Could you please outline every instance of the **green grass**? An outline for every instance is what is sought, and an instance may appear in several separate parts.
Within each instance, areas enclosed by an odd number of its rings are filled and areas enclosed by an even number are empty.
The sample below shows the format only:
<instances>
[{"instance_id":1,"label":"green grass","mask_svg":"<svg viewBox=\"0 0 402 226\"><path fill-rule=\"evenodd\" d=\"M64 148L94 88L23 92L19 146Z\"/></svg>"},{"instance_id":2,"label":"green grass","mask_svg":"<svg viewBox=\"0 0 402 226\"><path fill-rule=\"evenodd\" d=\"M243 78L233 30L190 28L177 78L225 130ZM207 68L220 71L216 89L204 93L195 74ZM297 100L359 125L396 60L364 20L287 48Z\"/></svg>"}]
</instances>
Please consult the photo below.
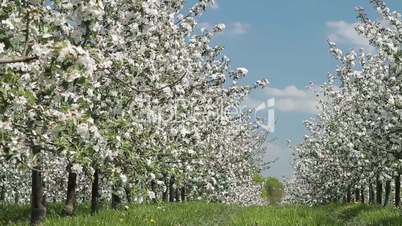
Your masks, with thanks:
<instances>
[{"instance_id":1,"label":"green grass","mask_svg":"<svg viewBox=\"0 0 402 226\"><path fill-rule=\"evenodd\" d=\"M340 205L330 205L319 207L289 206L277 207L251 207L245 208L233 205L215 204L211 204L200 202L194 202L190 203L166 204L144 205L135 205L131 206L127 209L122 209L118 211L104 208L95 216L89 216L89 207L85 205L79 207L76 212L76 216L69 218L60 215L62 205L51 205L49 208L49 213L44 225L55 226L68 226L72 225L87 226L104 226L119 225L123 226L144 225L201 226L216 225L232 225L247 226L268 225L279 226L283 225L296 226L340 226L344 225L351 226L384 226L393 225L398 226L402 225L402 217L399 209L391 208L385 208L360 204ZM29 214L29 208L25 207L10 205L5 206L0 205L0 225L27 225Z\"/></svg>"}]
</instances>

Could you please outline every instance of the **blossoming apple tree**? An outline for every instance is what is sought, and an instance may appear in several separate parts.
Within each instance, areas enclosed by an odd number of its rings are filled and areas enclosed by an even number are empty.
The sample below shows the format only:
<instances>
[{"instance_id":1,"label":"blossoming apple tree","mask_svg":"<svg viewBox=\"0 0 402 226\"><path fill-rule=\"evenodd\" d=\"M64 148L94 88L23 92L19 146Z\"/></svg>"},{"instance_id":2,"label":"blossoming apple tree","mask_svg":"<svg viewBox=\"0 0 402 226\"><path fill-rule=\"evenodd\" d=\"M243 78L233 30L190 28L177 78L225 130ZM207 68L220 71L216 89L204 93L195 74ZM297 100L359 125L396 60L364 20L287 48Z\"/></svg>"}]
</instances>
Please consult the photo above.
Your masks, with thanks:
<instances>
[{"instance_id":1,"label":"blossoming apple tree","mask_svg":"<svg viewBox=\"0 0 402 226\"><path fill-rule=\"evenodd\" d=\"M353 50L345 54L333 42L329 42L331 52L339 62L336 74L330 75L328 81L319 90L321 114L316 118L305 123L310 132L301 145L295 147L295 177L289 188L291 194L295 194L293 198L302 202L319 203L343 199L350 202L353 192L356 200L363 201L368 192L370 202L382 203L382 193L385 188L383 205L387 205L391 191L391 180L394 179L395 195L395 204L399 206L400 198L400 138L400 78L402 66L401 61L402 25L400 12L391 12L382 0L371 0L384 21L380 23L370 20L361 8L357 8L359 21L356 26L356 30L363 36L369 39L370 43L376 50L372 53L362 50L357 53Z\"/></svg>"},{"instance_id":2,"label":"blossoming apple tree","mask_svg":"<svg viewBox=\"0 0 402 226\"><path fill-rule=\"evenodd\" d=\"M32 206L31 225L37 225L46 214L46 200L66 200L65 214L72 215L78 198L85 200L91 194L92 212L96 211L99 199L111 196L113 205L118 205L124 197L129 201L158 200L169 198L173 200L202 197L211 200L243 203L249 200L236 193L250 191L256 194L251 177L258 171L256 155L261 150L266 134L254 125L249 112L234 112L227 110L238 106L250 92L269 83L265 79L253 85L239 85L235 82L248 74L245 68L232 69L220 46L211 47L210 42L215 34L224 30L224 24L217 25L213 29L197 32L195 20L212 1L200 0L183 17L183 0L168 1L149 0L129 1L124 0L48 1L2 1L0 8L1 23L0 50L0 166L0 190L2 200L25 202L31 199ZM26 173L31 170L31 177Z\"/></svg>"}]
</instances>

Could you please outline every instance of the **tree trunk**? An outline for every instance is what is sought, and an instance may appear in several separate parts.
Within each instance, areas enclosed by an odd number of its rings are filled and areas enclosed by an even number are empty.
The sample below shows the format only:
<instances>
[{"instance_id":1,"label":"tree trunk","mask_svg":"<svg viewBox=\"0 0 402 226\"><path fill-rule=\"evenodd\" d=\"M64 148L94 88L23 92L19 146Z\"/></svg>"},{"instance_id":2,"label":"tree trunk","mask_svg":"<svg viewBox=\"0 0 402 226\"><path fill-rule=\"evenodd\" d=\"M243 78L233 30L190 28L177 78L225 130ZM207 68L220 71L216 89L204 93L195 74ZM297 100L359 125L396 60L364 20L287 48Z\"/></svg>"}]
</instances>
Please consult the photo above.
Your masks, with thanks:
<instances>
[{"instance_id":1,"label":"tree trunk","mask_svg":"<svg viewBox=\"0 0 402 226\"><path fill-rule=\"evenodd\" d=\"M399 207L400 203L400 189L401 185L400 178L400 173L398 173L398 175L394 177L395 181L395 206L398 207Z\"/></svg>"},{"instance_id":2,"label":"tree trunk","mask_svg":"<svg viewBox=\"0 0 402 226\"><path fill-rule=\"evenodd\" d=\"M369 181L369 204L374 204L374 196L375 198L373 183L372 185L371 181Z\"/></svg>"},{"instance_id":3,"label":"tree trunk","mask_svg":"<svg viewBox=\"0 0 402 226\"><path fill-rule=\"evenodd\" d=\"M387 180L385 186L385 196L384 203L384 207L388 205L389 200L391 192L391 181L389 180Z\"/></svg>"},{"instance_id":4,"label":"tree trunk","mask_svg":"<svg viewBox=\"0 0 402 226\"><path fill-rule=\"evenodd\" d=\"M176 200L174 201L179 202L180 202L180 196L179 189L178 186L175 190L175 196Z\"/></svg>"},{"instance_id":5,"label":"tree trunk","mask_svg":"<svg viewBox=\"0 0 402 226\"><path fill-rule=\"evenodd\" d=\"M379 175L377 175L376 180L376 203L379 205L381 205L382 201L382 184L379 178Z\"/></svg>"},{"instance_id":6,"label":"tree trunk","mask_svg":"<svg viewBox=\"0 0 402 226\"><path fill-rule=\"evenodd\" d=\"M165 191L163 191L162 195L162 199L164 202L168 202L169 201L168 194L168 189L169 191L168 186Z\"/></svg>"},{"instance_id":7,"label":"tree trunk","mask_svg":"<svg viewBox=\"0 0 402 226\"><path fill-rule=\"evenodd\" d=\"M77 178L77 174L73 172L72 172L71 168L72 166L70 163L67 168L68 174L67 196L66 199L64 210L63 209L64 214L68 216L72 216L74 214L74 210L76 203L76 194Z\"/></svg>"},{"instance_id":8,"label":"tree trunk","mask_svg":"<svg viewBox=\"0 0 402 226\"><path fill-rule=\"evenodd\" d=\"M0 202L4 202L5 200L5 195L6 191L5 190L5 186L3 186L1 187L0 196Z\"/></svg>"},{"instance_id":9,"label":"tree trunk","mask_svg":"<svg viewBox=\"0 0 402 226\"><path fill-rule=\"evenodd\" d=\"M93 215L97 212L98 208L99 194L99 176L100 172L99 169L96 168L94 174L93 182L92 183L91 200L91 214Z\"/></svg>"},{"instance_id":10,"label":"tree trunk","mask_svg":"<svg viewBox=\"0 0 402 226\"><path fill-rule=\"evenodd\" d=\"M125 186L124 191L125 189L126 198L128 203L131 203L132 202L131 193L131 188L129 186Z\"/></svg>"},{"instance_id":11,"label":"tree trunk","mask_svg":"<svg viewBox=\"0 0 402 226\"><path fill-rule=\"evenodd\" d=\"M346 198L346 200L349 204L352 200L352 193L350 187L347 191Z\"/></svg>"},{"instance_id":12,"label":"tree trunk","mask_svg":"<svg viewBox=\"0 0 402 226\"><path fill-rule=\"evenodd\" d=\"M184 202L186 201L186 190L184 185L181 189L181 201Z\"/></svg>"},{"instance_id":13,"label":"tree trunk","mask_svg":"<svg viewBox=\"0 0 402 226\"><path fill-rule=\"evenodd\" d=\"M46 208L44 196L43 186L43 182L41 172L41 165L39 157L38 159L38 163L31 171L31 178L32 182L31 187L32 188L31 193L32 191L31 198L31 226L33 226L40 225L43 219L45 218L47 209ZM37 147L33 147L33 152L34 156L39 154L41 148Z\"/></svg>"},{"instance_id":14,"label":"tree trunk","mask_svg":"<svg viewBox=\"0 0 402 226\"><path fill-rule=\"evenodd\" d=\"M121 203L121 199L119 195L115 193L115 190L113 190L112 195L112 207L113 209L117 209Z\"/></svg>"},{"instance_id":15,"label":"tree trunk","mask_svg":"<svg viewBox=\"0 0 402 226\"><path fill-rule=\"evenodd\" d=\"M157 202L157 185L154 179L153 181L152 179L151 184L151 189L155 196L151 201L155 203Z\"/></svg>"},{"instance_id":16,"label":"tree trunk","mask_svg":"<svg viewBox=\"0 0 402 226\"><path fill-rule=\"evenodd\" d=\"M87 190L89 189L89 185L88 187L85 185L82 190L81 193L81 198L82 202L86 202L87 198Z\"/></svg>"},{"instance_id":17,"label":"tree trunk","mask_svg":"<svg viewBox=\"0 0 402 226\"><path fill-rule=\"evenodd\" d=\"M163 180L166 187L166 188L162 193L162 199L164 202L168 202L168 192L169 188L168 183L169 185L168 181L167 176L166 174L163 174Z\"/></svg>"},{"instance_id":18,"label":"tree trunk","mask_svg":"<svg viewBox=\"0 0 402 226\"><path fill-rule=\"evenodd\" d=\"M14 199L14 203L17 204L19 203L19 194L17 190L15 193Z\"/></svg>"},{"instance_id":19,"label":"tree trunk","mask_svg":"<svg viewBox=\"0 0 402 226\"><path fill-rule=\"evenodd\" d=\"M359 202L360 200L360 191L357 187L355 190L355 202Z\"/></svg>"},{"instance_id":20,"label":"tree trunk","mask_svg":"<svg viewBox=\"0 0 402 226\"><path fill-rule=\"evenodd\" d=\"M175 191L174 186L175 180L174 176L171 176L169 186L169 200L170 202L174 202L175 198Z\"/></svg>"},{"instance_id":21,"label":"tree trunk","mask_svg":"<svg viewBox=\"0 0 402 226\"><path fill-rule=\"evenodd\" d=\"M365 188L363 185L361 188L361 203L363 203L364 205L365 201Z\"/></svg>"}]
</instances>

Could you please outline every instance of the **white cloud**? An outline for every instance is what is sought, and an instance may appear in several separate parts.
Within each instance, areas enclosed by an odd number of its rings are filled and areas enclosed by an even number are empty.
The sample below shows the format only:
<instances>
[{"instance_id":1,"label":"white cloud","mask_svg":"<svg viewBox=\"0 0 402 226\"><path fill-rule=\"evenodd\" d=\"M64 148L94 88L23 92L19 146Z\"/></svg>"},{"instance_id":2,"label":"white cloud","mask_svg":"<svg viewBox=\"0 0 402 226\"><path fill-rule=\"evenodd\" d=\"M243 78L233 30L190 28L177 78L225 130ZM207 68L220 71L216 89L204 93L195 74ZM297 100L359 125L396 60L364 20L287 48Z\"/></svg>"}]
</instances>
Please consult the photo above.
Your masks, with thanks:
<instances>
[{"instance_id":1,"label":"white cloud","mask_svg":"<svg viewBox=\"0 0 402 226\"><path fill-rule=\"evenodd\" d=\"M209 29L209 30L213 28L213 27L210 23L206 22L200 22L199 24L198 22L198 27L201 28Z\"/></svg>"},{"instance_id":2,"label":"white cloud","mask_svg":"<svg viewBox=\"0 0 402 226\"><path fill-rule=\"evenodd\" d=\"M239 22L235 22L230 24L229 24L228 28L228 32L237 35L247 34L250 29L250 25L248 24L243 23Z\"/></svg>"},{"instance_id":3,"label":"white cloud","mask_svg":"<svg viewBox=\"0 0 402 226\"><path fill-rule=\"evenodd\" d=\"M256 99L249 96L247 96L246 99L243 104L244 104L245 107L251 108L255 108L262 103L261 100Z\"/></svg>"},{"instance_id":4,"label":"white cloud","mask_svg":"<svg viewBox=\"0 0 402 226\"><path fill-rule=\"evenodd\" d=\"M303 90L299 89L294 85L290 85L282 89L274 88L270 88L266 89L266 94L269 96L275 97L275 108L280 111L287 112L297 112L314 113L318 113L318 100L313 91L307 89Z\"/></svg>"},{"instance_id":5,"label":"white cloud","mask_svg":"<svg viewBox=\"0 0 402 226\"><path fill-rule=\"evenodd\" d=\"M277 100L276 101L276 106L275 104L276 109L277 109L284 112L297 112L314 113L318 113L317 102L318 101L313 98L281 98Z\"/></svg>"},{"instance_id":6,"label":"white cloud","mask_svg":"<svg viewBox=\"0 0 402 226\"><path fill-rule=\"evenodd\" d=\"M306 96L306 92L302 90L300 90L296 87L293 85L283 88L285 89L269 88L267 89L267 93L270 95L278 97L302 97Z\"/></svg>"},{"instance_id":7,"label":"white cloud","mask_svg":"<svg viewBox=\"0 0 402 226\"><path fill-rule=\"evenodd\" d=\"M348 44L358 48L363 48L368 50L372 50L374 48L369 45L369 41L358 33L354 28L356 24L352 23L350 23L340 20L342 21L330 21L326 23L327 27L330 31L329 37L328 37L330 40L340 44Z\"/></svg>"},{"instance_id":8,"label":"white cloud","mask_svg":"<svg viewBox=\"0 0 402 226\"><path fill-rule=\"evenodd\" d=\"M254 108L258 106L266 100L275 97L275 104L274 108L279 111L286 112L299 112L317 114L319 111L318 106L318 100L316 96L312 91L307 89L303 90L299 89L294 85L290 85L282 89L276 88L268 88L263 92L263 96L261 96L257 99L253 98L247 98L246 105L251 108Z\"/></svg>"}]
</instances>

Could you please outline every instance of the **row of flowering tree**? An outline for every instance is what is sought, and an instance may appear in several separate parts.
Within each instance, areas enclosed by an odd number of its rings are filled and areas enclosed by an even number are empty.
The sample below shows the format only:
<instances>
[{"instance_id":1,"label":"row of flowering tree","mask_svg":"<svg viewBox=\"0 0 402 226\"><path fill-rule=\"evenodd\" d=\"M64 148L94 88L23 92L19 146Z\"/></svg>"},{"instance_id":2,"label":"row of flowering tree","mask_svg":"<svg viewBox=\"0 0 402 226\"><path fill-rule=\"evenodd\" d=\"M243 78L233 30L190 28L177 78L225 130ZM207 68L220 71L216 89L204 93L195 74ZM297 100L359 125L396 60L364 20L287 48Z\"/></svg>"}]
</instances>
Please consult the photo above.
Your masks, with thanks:
<instances>
[{"instance_id":1,"label":"row of flowering tree","mask_svg":"<svg viewBox=\"0 0 402 226\"><path fill-rule=\"evenodd\" d=\"M372 47L371 53L363 50L356 52L352 50L345 55L333 42L329 42L331 52L339 62L336 73L330 74L328 80L318 90L320 114L315 118L305 123L309 133L304 139L303 143L295 147L295 175L288 187L289 196L290 200L311 203L323 203L342 200L347 201L353 200L388 205L393 187L395 196L395 205L400 205L400 178L402 171L402 86L402 22L400 13L391 11L382 0L371 0L372 5L376 8L381 17L379 22L370 20L363 9L357 8L359 22L356 25L356 31L369 40Z\"/></svg>"},{"instance_id":2,"label":"row of flowering tree","mask_svg":"<svg viewBox=\"0 0 402 226\"><path fill-rule=\"evenodd\" d=\"M182 16L184 1L139 0L135 1L121 0L4 0L0 7L0 201L24 203L30 201L32 206L31 225L38 225L45 216L48 201L65 201L64 213L71 216L78 200L91 202L92 213L96 212L101 200L112 200L112 205L117 206L123 201L149 202L161 200L172 201L191 199L201 199L240 203L259 202L258 187L253 185L252 178L258 171L258 154L262 149L267 134L254 125L250 111L242 112L236 111L244 98L253 90L268 85L265 79L253 85L240 85L236 82L247 75L246 68L231 69L228 58L222 55L222 46L211 47L210 42L216 33L224 31L225 26L221 24L210 30L196 31L196 19L212 1L200 0Z\"/></svg>"}]
</instances>

